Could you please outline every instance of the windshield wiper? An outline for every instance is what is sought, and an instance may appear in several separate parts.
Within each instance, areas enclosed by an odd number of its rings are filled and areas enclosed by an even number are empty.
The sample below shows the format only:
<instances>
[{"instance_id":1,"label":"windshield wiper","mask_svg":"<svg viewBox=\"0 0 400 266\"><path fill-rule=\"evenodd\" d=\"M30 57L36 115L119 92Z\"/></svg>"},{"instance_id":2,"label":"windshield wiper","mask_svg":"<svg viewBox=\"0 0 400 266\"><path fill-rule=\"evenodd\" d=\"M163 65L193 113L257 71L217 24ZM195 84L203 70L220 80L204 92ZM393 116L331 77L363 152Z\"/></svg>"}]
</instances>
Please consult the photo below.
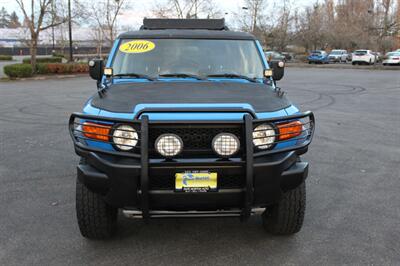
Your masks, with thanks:
<instances>
[{"instance_id":1,"label":"windshield wiper","mask_svg":"<svg viewBox=\"0 0 400 266\"><path fill-rule=\"evenodd\" d=\"M131 77L147 79L147 80L154 81L157 79L144 74L132 73L122 73L120 74L116 74L112 76L115 77Z\"/></svg>"},{"instance_id":2,"label":"windshield wiper","mask_svg":"<svg viewBox=\"0 0 400 266\"><path fill-rule=\"evenodd\" d=\"M170 77L187 78L193 78L199 80L204 80L204 78L200 76L194 74L186 73L164 73L166 74L161 74L158 76L163 77Z\"/></svg>"},{"instance_id":3,"label":"windshield wiper","mask_svg":"<svg viewBox=\"0 0 400 266\"><path fill-rule=\"evenodd\" d=\"M247 80L251 82L257 82L257 79L253 78L247 76L234 73L224 73L220 74L211 74L206 76L209 77L217 77L234 78L238 78Z\"/></svg>"}]
</instances>

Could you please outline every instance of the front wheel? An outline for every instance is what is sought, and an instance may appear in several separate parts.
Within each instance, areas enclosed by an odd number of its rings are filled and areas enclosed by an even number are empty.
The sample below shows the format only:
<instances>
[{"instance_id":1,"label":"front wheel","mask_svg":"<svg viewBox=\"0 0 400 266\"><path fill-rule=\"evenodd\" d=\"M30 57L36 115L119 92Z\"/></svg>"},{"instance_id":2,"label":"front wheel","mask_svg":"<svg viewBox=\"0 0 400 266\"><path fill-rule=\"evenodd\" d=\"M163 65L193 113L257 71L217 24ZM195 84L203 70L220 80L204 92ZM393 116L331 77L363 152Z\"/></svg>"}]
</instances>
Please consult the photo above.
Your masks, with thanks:
<instances>
[{"instance_id":1,"label":"front wheel","mask_svg":"<svg viewBox=\"0 0 400 266\"><path fill-rule=\"evenodd\" d=\"M299 232L302 226L304 218L305 210L306 196L306 192L305 181L301 185L296 188L285 193L281 201L274 205L267 208L262 215L263 225L266 231L273 234L280 235L288 235L293 234Z\"/></svg>"},{"instance_id":2,"label":"front wheel","mask_svg":"<svg viewBox=\"0 0 400 266\"><path fill-rule=\"evenodd\" d=\"M106 203L100 195L91 191L82 183L77 178L76 185L76 211L79 228L82 235L83 236L90 239L107 239L114 235L116 229L118 209L110 206Z\"/></svg>"}]
</instances>

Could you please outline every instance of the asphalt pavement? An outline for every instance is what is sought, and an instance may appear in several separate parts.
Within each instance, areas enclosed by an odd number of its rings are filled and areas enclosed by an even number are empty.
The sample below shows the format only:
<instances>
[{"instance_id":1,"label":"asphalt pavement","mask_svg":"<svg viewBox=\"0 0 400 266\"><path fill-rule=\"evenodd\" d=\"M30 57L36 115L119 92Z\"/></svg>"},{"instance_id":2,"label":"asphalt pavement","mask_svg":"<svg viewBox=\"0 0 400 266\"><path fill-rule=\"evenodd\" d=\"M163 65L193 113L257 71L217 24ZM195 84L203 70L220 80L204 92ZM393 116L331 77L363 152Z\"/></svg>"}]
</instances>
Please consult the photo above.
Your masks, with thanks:
<instances>
[{"instance_id":1,"label":"asphalt pavement","mask_svg":"<svg viewBox=\"0 0 400 266\"><path fill-rule=\"evenodd\" d=\"M67 128L68 117L71 112L80 110L88 96L95 92L95 82L86 77L57 80L0 82L0 265L189 265L330 265L349 264L400 265L400 76L398 71L386 71L288 68L283 82L278 83L290 99L304 110L315 111L317 125L314 140L304 159L310 162L310 172L307 182L307 209L302 231L294 236L279 237L266 234L263 230L260 217L254 216L245 224L234 218L198 219L173 219L153 220L147 225L140 220L131 220L121 217L120 228L116 237L107 241L89 241L80 236L74 210L75 177L78 158L74 153Z\"/></svg>"}]
</instances>

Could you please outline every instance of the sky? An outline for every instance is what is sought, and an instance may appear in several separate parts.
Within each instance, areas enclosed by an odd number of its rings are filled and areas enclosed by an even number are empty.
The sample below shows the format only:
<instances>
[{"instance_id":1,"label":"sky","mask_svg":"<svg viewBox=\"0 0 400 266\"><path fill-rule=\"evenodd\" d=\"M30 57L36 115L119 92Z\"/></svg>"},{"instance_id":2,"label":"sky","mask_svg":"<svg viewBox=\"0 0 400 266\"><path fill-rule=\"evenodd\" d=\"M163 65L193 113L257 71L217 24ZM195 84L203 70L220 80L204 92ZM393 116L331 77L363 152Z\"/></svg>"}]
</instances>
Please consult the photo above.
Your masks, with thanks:
<instances>
[{"instance_id":1,"label":"sky","mask_svg":"<svg viewBox=\"0 0 400 266\"><path fill-rule=\"evenodd\" d=\"M130 27L136 27L140 25L144 17L151 17L151 9L158 3L165 1L166 0L126 0L131 8L120 14L118 19L121 26ZM241 7L245 6L244 1L242 0L217 0L213 1L218 5L219 10L221 10L225 17L228 23L233 23L235 19L234 13L240 11ZM18 5L16 4L15 0L0 0L0 8L4 6L9 12L16 11L18 15L22 18L22 14L19 9ZM311 5L318 0L291 0L292 6L298 8L302 8ZM279 0L267 0L267 5L272 8L273 2L279 3ZM30 1L27 1L27 6L29 6ZM244 9L243 12L247 12Z\"/></svg>"},{"instance_id":2,"label":"sky","mask_svg":"<svg viewBox=\"0 0 400 266\"><path fill-rule=\"evenodd\" d=\"M147 17L151 16L150 10L158 3L162 3L164 0L128 0L131 6L132 6L132 10L130 12L128 11L121 15L120 20L121 23L124 24L134 23L138 25L141 24L143 17ZM245 1L241 0L214 0L218 7L218 8L222 13L227 21L232 23L235 19L235 14L242 9L240 8L245 6ZM318 0L291 0L292 6L296 8L303 8L307 6L311 5ZM272 8L274 2L279 4L280 0L267 0L267 7ZM136 16L132 16L132 12L134 12ZM246 12L245 10L240 12Z\"/></svg>"}]
</instances>

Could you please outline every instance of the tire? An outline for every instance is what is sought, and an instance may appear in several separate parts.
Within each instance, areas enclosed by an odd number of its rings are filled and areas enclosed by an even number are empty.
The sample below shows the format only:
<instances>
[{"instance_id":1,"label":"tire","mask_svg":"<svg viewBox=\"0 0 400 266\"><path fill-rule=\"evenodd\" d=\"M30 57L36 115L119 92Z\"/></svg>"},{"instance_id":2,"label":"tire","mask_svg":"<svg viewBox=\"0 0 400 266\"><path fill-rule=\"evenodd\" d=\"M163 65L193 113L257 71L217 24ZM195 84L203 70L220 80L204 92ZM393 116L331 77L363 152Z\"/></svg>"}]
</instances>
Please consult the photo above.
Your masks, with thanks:
<instances>
[{"instance_id":1,"label":"tire","mask_svg":"<svg viewBox=\"0 0 400 266\"><path fill-rule=\"evenodd\" d=\"M354 62L352 62L352 65L356 65L356 63Z\"/></svg>"},{"instance_id":2,"label":"tire","mask_svg":"<svg viewBox=\"0 0 400 266\"><path fill-rule=\"evenodd\" d=\"M299 232L302 227L305 213L306 193L305 182L304 182L296 188L285 193L281 201L275 205L271 206L265 210L262 216L263 224L265 230L269 233L277 235L290 235Z\"/></svg>"},{"instance_id":3,"label":"tire","mask_svg":"<svg viewBox=\"0 0 400 266\"><path fill-rule=\"evenodd\" d=\"M106 239L111 237L115 234L116 230L118 211L118 209L110 206L106 203L100 195L91 191L82 183L77 178L76 185L76 212L79 228L82 235L83 236L90 239Z\"/></svg>"}]
</instances>

